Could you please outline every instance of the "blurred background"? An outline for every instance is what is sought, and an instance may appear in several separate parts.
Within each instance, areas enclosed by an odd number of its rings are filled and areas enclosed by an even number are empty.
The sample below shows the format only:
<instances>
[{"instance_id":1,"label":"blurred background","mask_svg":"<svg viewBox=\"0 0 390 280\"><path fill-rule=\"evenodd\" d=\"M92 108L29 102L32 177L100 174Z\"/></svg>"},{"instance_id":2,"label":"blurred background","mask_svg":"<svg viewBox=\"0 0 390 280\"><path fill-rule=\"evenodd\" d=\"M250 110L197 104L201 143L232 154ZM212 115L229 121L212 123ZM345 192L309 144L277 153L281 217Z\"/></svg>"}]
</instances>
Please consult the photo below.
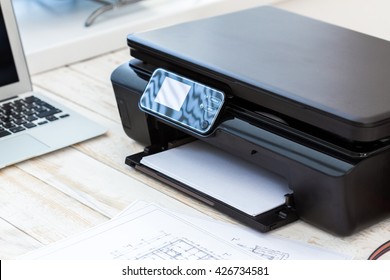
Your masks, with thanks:
<instances>
[{"instance_id":1,"label":"blurred background","mask_svg":"<svg viewBox=\"0 0 390 280\"><path fill-rule=\"evenodd\" d=\"M127 34L177 23L251 7L261 4L280 2L276 0L246 0L242 1L232 0L106 0L102 1L98 0L13 0L15 11L31 75L71 63L84 60L98 55L126 47L126 38Z\"/></svg>"}]
</instances>

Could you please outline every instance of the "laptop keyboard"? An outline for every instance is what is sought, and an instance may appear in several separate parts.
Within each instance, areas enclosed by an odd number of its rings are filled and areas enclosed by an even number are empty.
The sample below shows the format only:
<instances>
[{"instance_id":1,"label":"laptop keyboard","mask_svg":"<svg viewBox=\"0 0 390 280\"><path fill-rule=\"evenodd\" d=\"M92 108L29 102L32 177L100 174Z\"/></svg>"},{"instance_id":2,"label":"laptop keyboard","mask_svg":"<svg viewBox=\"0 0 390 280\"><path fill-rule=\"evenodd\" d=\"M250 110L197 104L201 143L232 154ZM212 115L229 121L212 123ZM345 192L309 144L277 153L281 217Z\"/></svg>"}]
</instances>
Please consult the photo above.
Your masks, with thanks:
<instances>
[{"instance_id":1,"label":"laptop keyboard","mask_svg":"<svg viewBox=\"0 0 390 280\"><path fill-rule=\"evenodd\" d=\"M64 113L59 109L34 96L29 96L27 97L6 102L0 105L0 138L29 129L49 123L64 118L69 117L69 114Z\"/></svg>"}]
</instances>

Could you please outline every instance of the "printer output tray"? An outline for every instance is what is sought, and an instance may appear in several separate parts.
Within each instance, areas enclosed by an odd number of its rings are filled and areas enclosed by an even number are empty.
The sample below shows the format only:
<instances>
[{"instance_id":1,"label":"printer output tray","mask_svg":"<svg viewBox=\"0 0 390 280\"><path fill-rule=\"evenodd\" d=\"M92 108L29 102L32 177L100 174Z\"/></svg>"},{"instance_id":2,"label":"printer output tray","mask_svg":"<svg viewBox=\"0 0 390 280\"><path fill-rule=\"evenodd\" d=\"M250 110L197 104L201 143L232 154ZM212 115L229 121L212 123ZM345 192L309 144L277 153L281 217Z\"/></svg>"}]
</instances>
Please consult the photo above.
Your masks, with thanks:
<instances>
[{"instance_id":1,"label":"printer output tray","mask_svg":"<svg viewBox=\"0 0 390 280\"><path fill-rule=\"evenodd\" d=\"M272 209L256 215L251 215L219 199L186 184L141 163L143 157L149 156L152 150L147 149L143 152L126 157L126 164L176 189L190 196L243 223L262 232L267 232L297 220L298 218L296 212L292 206L293 202L293 198L291 194L285 193L284 203L280 205L276 205ZM237 192L232 195L240 195L240 186L237 186Z\"/></svg>"}]
</instances>

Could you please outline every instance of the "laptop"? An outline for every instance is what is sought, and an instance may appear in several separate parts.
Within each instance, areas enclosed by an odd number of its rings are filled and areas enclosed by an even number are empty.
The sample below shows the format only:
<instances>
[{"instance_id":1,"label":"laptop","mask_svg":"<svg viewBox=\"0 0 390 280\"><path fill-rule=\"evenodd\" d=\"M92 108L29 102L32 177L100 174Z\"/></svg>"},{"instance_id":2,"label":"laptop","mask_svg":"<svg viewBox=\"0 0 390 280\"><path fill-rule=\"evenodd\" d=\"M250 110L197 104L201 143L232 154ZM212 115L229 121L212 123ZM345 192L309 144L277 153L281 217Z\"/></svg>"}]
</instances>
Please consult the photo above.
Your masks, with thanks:
<instances>
[{"instance_id":1,"label":"laptop","mask_svg":"<svg viewBox=\"0 0 390 280\"><path fill-rule=\"evenodd\" d=\"M104 133L105 128L58 103L38 93L32 91L32 86L20 38L11 0L0 0L0 168L40 155L77 143Z\"/></svg>"}]
</instances>

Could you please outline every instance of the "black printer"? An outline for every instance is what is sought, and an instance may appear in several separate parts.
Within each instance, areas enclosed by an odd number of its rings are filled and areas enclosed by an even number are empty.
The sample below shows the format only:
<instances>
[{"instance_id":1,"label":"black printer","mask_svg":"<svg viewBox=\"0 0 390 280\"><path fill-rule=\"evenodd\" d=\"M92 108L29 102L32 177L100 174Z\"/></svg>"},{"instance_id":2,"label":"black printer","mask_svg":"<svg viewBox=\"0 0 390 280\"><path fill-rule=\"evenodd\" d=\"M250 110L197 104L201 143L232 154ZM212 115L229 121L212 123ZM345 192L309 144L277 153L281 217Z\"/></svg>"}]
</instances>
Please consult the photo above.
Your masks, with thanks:
<instances>
[{"instance_id":1,"label":"black printer","mask_svg":"<svg viewBox=\"0 0 390 280\"><path fill-rule=\"evenodd\" d=\"M272 7L260 7L130 35L127 42L133 59L117 68L111 78L124 130L128 136L145 145L144 152L126 157L127 164L191 195L246 224L263 232L282 226L299 218L329 232L344 236L349 235L389 216L390 208L390 42ZM285 194L284 203L264 213L252 216L152 169L141 164L142 157L177 147L191 141L202 141L275 173L285 178L291 191Z\"/></svg>"}]
</instances>

